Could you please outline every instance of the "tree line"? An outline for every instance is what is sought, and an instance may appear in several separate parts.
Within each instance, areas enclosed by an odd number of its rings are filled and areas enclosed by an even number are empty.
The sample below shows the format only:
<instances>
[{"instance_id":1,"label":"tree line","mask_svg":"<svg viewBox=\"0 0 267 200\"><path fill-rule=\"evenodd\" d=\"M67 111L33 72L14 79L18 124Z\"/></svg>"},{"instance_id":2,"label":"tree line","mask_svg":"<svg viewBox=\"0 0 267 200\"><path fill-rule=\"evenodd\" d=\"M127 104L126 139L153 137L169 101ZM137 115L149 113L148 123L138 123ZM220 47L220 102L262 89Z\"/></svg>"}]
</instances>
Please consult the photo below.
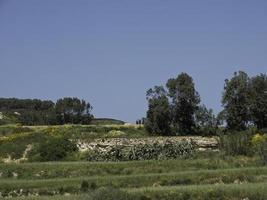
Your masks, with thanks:
<instances>
[{"instance_id":1,"label":"tree line","mask_svg":"<svg viewBox=\"0 0 267 200\"><path fill-rule=\"evenodd\" d=\"M267 78L266 74L260 74L250 78L244 71L234 72L233 78L225 80L224 88L222 98L222 103L223 109L217 116L214 114L212 109L208 109L204 104L201 104L201 99L199 93L196 91L194 82L192 77L185 73L179 74L176 78L172 78L167 81L165 86L156 86L148 90L146 96L148 103L148 108L145 123L145 127L150 133L160 135L172 135L195 134L214 134L220 126L225 126L227 130L241 131L246 129L250 126L255 126L259 129L267 128Z\"/></svg>"},{"instance_id":2,"label":"tree line","mask_svg":"<svg viewBox=\"0 0 267 200\"><path fill-rule=\"evenodd\" d=\"M89 103L82 99L74 98L70 97L66 97L57 100L56 103L50 100L30 99L4 98L0 98L0 112L10 117L14 118L15 121L24 125L57 125L69 123L76 124L89 124L93 117L91 113L92 107Z\"/></svg>"}]
</instances>

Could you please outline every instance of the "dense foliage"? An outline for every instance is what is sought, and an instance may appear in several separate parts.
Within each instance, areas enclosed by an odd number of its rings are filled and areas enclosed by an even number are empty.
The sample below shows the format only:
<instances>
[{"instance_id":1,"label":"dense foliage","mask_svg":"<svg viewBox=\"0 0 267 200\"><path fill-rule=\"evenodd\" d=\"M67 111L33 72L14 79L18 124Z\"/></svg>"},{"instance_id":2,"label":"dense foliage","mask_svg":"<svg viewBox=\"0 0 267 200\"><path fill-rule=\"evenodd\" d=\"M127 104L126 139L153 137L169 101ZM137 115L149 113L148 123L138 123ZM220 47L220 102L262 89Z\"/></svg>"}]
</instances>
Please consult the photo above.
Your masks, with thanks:
<instances>
[{"instance_id":1,"label":"dense foliage","mask_svg":"<svg viewBox=\"0 0 267 200\"><path fill-rule=\"evenodd\" d=\"M264 74L260 74L250 79L250 85L249 83L250 88L249 93L250 93L249 102L249 106L251 115L250 120L260 129L266 128L267 126L267 76Z\"/></svg>"},{"instance_id":2,"label":"dense foliage","mask_svg":"<svg viewBox=\"0 0 267 200\"><path fill-rule=\"evenodd\" d=\"M40 144L40 145L36 150L40 157L40 160L38 161L56 161L63 160L68 155L73 152L78 151L78 149L75 143L71 141L64 137L51 137L45 142Z\"/></svg>"},{"instance_id":3,"label":"dense foliage","mask_svg":"<svg viewBox=\"0 0 267 200\"><path fill-rule=\"evenodd\" d=\"M245 130L249 121L250 114L249 111L249 92L248 94L249 88L249 78L247 74L243 72L238 72L240 73L235 73L233 78L230 80L226 80L224 90L222 102L225 110L226 112L226 120L228 128L234 130Z\"/></svg>"},{"instance_id":4,"label":"dense foliage","mask_svg":"<svg viewBox=\"0 0 267 200\"><path fill-rule=\"evenodd\" d=\"M258 129L262 129L267 127L267 77L264 73L251 78L244 72L241 71L237 73L234 73L234 77L229 80L226 80L224 90L222 102L224 107L224 118L227 124L227 128L231 130L236 130L238 131L247 129L249 125L254 124Z\"/></svg>"},{"instance_id":5,"label":"dense foliage","mask_svg":"<svg viewBox=\"0 0 267 200\"><path fill-rule=\"evenodd\" d=\"M153 134L167 135L171 135L171 112L169 103L168 99L166 95L166 92L163 87L155 86L155 88L147 91L147 99L149 103L148 107L149 107L148 111L147 112L147 120L145 124L148 131Z\"/></svg>"},{"instance_id":6,"label":"dense foliage","mask_svg":"<svg viewBox=\"0 0 267 200\"><path fill-rule=\"evenodd\" d=\"M195 116L199 106L200 101L200 97L198 93L195 89L194 83L192 77L185 73L182 73L176 77L168 80L166 84L166 89L162 86L155 86L154 89L149 89L147 93L148 106L147 117L145 124L146 129L153 134L166 135L173 135L194 134L197 128L196 123Z\"/></svg>"},{"instance_id":7,"label":"dense foliage","mask_svg":"<svg viewBox=\"0 0 267 200\"><path fill-rule=\"evenodd\" d=\"M194 116L198 108L198 104L200 103L200 98L198 93L195 89L195 86L192 77L185 73L181 73L176 79L170 79L168 80L166 85L168 89L168 95L171 99L171 103L172 117L173 125L178 132L184 134L189 134L193 132L195 127L195 125Z\"/></svg>"},{"instance_id":8,"label":"dense foliage","mask_svg":"<svg viewBox=\"0 0 267 200\"><path fill-rule=\"evenodd\" d=\"M158 86L148 90L147 94L148 106L147 117L145 121L145 126L150 133L161 135L170 135L175 134L184 135L188 134L209 135L213 135L220 131L220 126L232 131L242 131L247 129L251 126L254 126L260 130L261 129L267 128L267 78L266 74L257 75L253 77L249 77L245 72L240 71L234 73L234 76L230 79L226 79L222 99L222 104L224 109L216 116L213 113L212 109L208 109L205 105L200 105L200 97L195 87L192 77L185 73L179 74L177 78L168 79L165 89L163 86Z\"/></svg>"},{"instance_id":9,"label":"dense foliage","mask_svg":"<svg viewBox=\"0 0 267 200\"><path fill-rule=\"evenodd\" d=\"M84 101L77 98L73 98L65 97L67 98L60 99L55 103L51 101L42 100L36 99L28 99L6 98L0 98L0 111L3 119L0 120L0 124L3 123L20 123L24 125L50 125L70 123L77 124L89 124L93 117L91 113L92 106Z\"/></svg>"}]
</instances>

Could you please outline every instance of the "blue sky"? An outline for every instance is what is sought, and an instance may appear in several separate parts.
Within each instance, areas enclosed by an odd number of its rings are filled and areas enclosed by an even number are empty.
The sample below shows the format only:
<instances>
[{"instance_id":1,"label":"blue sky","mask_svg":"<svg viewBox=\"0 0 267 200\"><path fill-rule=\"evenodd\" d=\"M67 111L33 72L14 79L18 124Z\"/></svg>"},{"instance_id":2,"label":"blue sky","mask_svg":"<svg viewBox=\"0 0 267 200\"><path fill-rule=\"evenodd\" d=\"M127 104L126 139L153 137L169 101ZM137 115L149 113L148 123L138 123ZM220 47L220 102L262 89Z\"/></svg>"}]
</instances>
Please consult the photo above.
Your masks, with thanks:
<instances>
[{"instance_id":1,"label":"blue sky","mask_svg":"<svg viewBox=\"0 0 267 200\"><path fill-rule=\"evenodd\" d=\"M147 104L145 97L146 90L155 85L164 84L168 78L174 77L185 71L193 77L198 91L204 104L218 112L221 108L221 95L225 78L231 77L234 71L243 70L250 75L267 72L267 0L165 0L111 0L86 0L0 0L0 97L37 98L54 100L66 96L77 96L90 102L94 106L93 113L96 117L112 117L132 122L145 115Z\"/></svg>"}]
</instances>

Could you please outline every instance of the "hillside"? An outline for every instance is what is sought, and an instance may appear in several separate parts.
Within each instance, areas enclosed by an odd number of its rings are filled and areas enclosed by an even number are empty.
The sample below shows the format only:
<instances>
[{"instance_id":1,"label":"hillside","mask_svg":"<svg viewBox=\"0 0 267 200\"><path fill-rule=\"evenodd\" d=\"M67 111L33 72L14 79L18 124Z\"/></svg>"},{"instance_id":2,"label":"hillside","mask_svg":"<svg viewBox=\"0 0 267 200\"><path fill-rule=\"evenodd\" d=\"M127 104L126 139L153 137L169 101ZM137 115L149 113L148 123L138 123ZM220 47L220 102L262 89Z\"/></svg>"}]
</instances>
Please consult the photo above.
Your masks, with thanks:
<instances>
[{"instance_id":1,"label":"hillside","mask_svg":"<svg viewBox=\"0 0 267 200\"><path fill-rule=\"evenodd\" d=\"M158 200L162 199L171 200L207 199L212 200L222 199L229 200L245 199L262 200L267 198L266 186L267 182L267 169L258 155L242 156L238 155L234 156L225 154L220 147L220 137L183 136L163 137L149 135L142 125L109 125L75 125L53 126L31 126L9 125L0 126L0 187L0 196L15 199L37 200L48 199L90 199L94 200L101 199L114 199ZM46 162L56 160L58 162Z\"/></svg>"}]
</instances>

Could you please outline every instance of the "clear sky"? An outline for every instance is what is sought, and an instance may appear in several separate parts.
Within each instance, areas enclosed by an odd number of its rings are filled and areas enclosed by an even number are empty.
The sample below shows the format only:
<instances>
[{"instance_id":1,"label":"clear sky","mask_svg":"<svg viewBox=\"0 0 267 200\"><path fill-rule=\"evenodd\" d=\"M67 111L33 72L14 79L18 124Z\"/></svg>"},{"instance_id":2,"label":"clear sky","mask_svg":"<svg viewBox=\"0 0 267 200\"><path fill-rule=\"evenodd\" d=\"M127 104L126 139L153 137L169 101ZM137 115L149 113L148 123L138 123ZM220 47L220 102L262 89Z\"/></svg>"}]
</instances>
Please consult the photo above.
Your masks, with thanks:
<instances>
[{"instance_id":1,"label":"clear sky","mask_svg":"<svg viewBox=\"0 0 267 200\"><path fill-rule=\"evenodd\" d=\"M174 77L182 72L186 72L194 78L197 89L201 96L202 102L217 112L221 109L221 95L225 78L230 78L235 70L244 70L250 75L267 72L267 0L124 0L6 0L0 0L0 97L37 98L54 100L66 96L77 96L90 102L94 106L93 113L96 117L112 117L132 122L145 115L147 104L145 97L146 90L155 85L164 84L168 78Z\"/></svg>"}]
</instances>

